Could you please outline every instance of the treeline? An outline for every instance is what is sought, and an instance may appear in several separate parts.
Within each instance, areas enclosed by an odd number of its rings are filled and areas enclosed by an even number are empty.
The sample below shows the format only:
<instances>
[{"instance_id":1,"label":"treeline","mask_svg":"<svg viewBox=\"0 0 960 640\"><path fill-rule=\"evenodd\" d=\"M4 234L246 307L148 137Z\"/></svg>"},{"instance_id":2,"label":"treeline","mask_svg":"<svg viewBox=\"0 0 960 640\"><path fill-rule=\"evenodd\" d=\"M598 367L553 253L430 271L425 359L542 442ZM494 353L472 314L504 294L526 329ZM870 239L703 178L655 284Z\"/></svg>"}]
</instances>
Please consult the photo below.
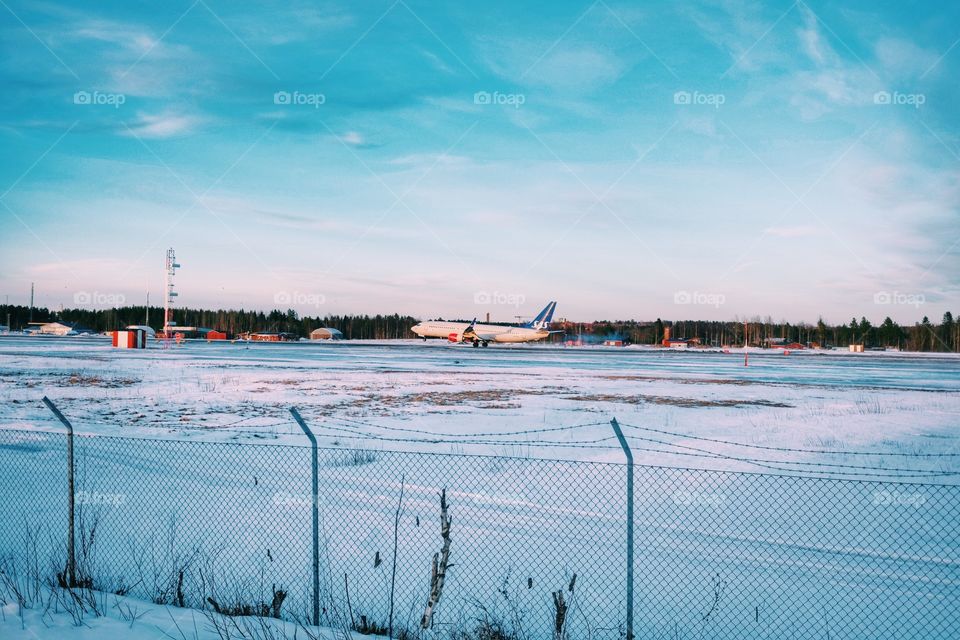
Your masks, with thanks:
<instances>
[{"instance_id":1,"label":"treeline","mask_svg":"<svg viewBox=\"0 0 960 640\"><path fill-rule=\"evenodd\" d=\"M947 311L938 325L925 316L913 325L900 325L888 317L876 326L863 316L846 324L828 325L821 318L816 324L775 322L770 318L735 319L731 321L708 321L690 320L642 322L638 321L602 321L556 324L553 329L562 329L567 333L552 336L552 341L562 341L581 336L590 340L619 339L635 344L660 344L668 327L673 338L697 338L704 345L763 346L774 338L809 346L846 347L851 344L862 344L867 348L896 348L912 351L940 351L960 352L960 323ZM410 316L392 315L350 315L300 316L295 310L263 312L258 311L186 309L180 308L173 311L176 325L217 329L233 336L248 332L285 332L305 337L314 329L325 326L337 329L348 339L396 339L413 337L410 328L420 320ZM77 323L98 332L146 323L147 310L143 305L98 310L70 309L54 312L44 308L33 308L32 317L35 322L61 321ZM13 331L26 327L32 316L27 306L0 305L0 323L5 323L8 317ZM158 330L162 329L163 308L149 307L149 325Z\"/></svg>"},{"instance_id":2,"label":"treeline","mask_svg":"<svg viewBox=\"0 0 960 640\"><path fill-rule=\"evenodd\" d=\"M791 343L829 347L847 347L852 344L862 344L867 348L896 348L912 351L929 351L960 352L960 325L951 312L946 312L939 324L934 324L925 315L920 322L904 326L887 317L877 326L864 317L851 319L848 324L828 325L821 318L816 324L776 322L769 318L736 319L732 321L704 321L692 320L643 322L631 321L597 321L590 323L568 323L563 327L568 335L554 338L561 341L579 335L597 339L621 339L632 344L660 344L668 327L672 338L698 339L703 345L764 346L776 338Z\"/></svg>"},{"instance_id":3,"label":"treeline","mask_svg":"<svg viewBox=\"0 0 960 640\"><path fill-rule=\"evenodd\" d=\"M418 320L409 316L393 315L354 315L300 316L295 310L263 312L242 310L213 310L177 308L173 312L173 319L177 326L205 327L223 331L232 336L250 332L284 332L306 337L316 328L327 327L338 329L348 339L392 339L413 337L409 330ZM129 306L103 310L70 309L54 312L44 308L33 308L33 322L61 321L75 323L98 332L123 328L127 326L147 324L159 332L163 325L163 308L150 306L148 323L146 306ZM11 329L20 330L27 326L31 318L29 306L0 305L0 324L5 323L9 313Z\"/></svg>"}]
</instances>

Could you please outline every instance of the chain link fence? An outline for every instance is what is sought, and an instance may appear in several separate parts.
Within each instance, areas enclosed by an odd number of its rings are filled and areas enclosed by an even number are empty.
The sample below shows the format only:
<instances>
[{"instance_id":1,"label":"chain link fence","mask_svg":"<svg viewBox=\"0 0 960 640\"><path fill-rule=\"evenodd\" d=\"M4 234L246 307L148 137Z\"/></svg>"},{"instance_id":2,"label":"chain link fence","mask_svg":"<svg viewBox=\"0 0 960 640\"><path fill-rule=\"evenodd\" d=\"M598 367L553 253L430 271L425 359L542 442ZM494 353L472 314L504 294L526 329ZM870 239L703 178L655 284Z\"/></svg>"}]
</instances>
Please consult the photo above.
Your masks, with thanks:
<instances>
[{"instance_id":1,"label":"chain link fence","mask_svg":"<svg viewBox=\"0 0 960 640\"><path fill-rule=\"evenodd\" d=\"M620 638L626 636L626 465L527 458L321 448L318 452L320 525L321 623L337 626L346 621L360 632L406 636L435 633L461 639ZM958 638L960 632L960 486L847 480L639 466L635 470L635 637L644 638ZM312 600L311 448L301 446L75 436L77 573L100 588L167 604L308 619ZM48 432L0 430L0 555L15 559L30 549L53 571L63 571L67 525L66 435ZM434 557L446 577L429 632L419 630L435 582ZM440 495L445 489L450 521L450 562L443 566Z\"/></svg>"}]
</instances>

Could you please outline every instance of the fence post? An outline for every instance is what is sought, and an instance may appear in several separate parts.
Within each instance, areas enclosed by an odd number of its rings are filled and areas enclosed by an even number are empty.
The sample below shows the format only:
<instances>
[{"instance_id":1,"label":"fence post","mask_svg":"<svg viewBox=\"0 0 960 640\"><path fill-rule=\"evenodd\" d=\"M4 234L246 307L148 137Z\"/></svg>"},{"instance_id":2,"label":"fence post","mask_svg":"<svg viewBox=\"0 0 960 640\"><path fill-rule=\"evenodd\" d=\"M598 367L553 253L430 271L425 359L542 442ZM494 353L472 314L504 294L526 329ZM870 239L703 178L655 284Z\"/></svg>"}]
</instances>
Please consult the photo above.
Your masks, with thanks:
<instances>
[{"instance_id":1,"label":"fence post","mask_svg":"<svg viewBox=\"0 0 960 640\"><path fill-rule=\"evenodd\" d=\"M67 431L67 472L68 494L68 519L66 580L69 587L76 587L75 542L75 498L73 442L74 434L72 425L50 400L45 396L41 399L65 427Z\"/></svg>"},{"instance_id":2,"label":"fence post","mask_svg":"<svg viewBox=\"0 0 960 640\"><path fill-rule=\"evenodd\" d=\"M634 640L633 618L634 602L634 462L632 452L616 419L612 418L611 424L625 455L627 463L627 522L626 526L627 546L627 582L626 605L627 609L626 624L626 640Z\"/></svg>"},{"instance_id":3,"label":"fence post","mask_svg":"<svg viewBox=\"0 0 960 640\"><path fill-rule=\"evenodd\" d=\"M312 460L312 536L313 540L312 549L312 569L313 591L312 604L314 625L319 627L319 532L318 499L319 486L318 481L318 453L317 440L300 415L296 408L290 408L289 411L311 442Z\"/></svg>"}]
</instances>

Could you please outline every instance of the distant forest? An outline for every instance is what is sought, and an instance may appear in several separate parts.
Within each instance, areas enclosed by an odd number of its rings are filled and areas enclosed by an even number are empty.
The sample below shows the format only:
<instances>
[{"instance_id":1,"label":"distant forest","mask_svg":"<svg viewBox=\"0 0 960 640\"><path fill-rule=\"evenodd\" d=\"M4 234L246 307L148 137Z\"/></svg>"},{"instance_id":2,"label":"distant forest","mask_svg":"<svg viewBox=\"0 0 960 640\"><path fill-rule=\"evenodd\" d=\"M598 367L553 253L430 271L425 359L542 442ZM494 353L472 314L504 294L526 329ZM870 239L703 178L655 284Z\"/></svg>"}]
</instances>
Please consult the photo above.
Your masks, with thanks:
<instances>
[{"instance_id":1,"label":"distant forest","mask_svg":"<svg viewBox=\"0 0 960 640\"><path fill-rule=\"evenodd\" d=\"M854 318L847 324L829 325L821 319L816 324L780 322L758 317L728 321L707 321L693 320L644 322L630 321L599 321L591 323L567 323L564 327L569 338L579 334L595 338L617 338L635 344L655 344L661 342L665 327L670 327L672 338L698 338L703 345L764 346L770 339L779 339L804 345L816 344L822 346L846 347L851 344L862 344L867 348L896 348L912 351L960 352L960 325L951 312L945 312L940 324L932 324L926 315L912 325L903 326L886 317L879 325L873 325L866 317Z\"/></svg>"},{"instance_id":2,"label":"distant forest","mask_svg":"<svg viewBox=\"0 0 960 640\"><path fill-rule=\"evenodd\" d=\"M698 338L703 345L765 345L769 339L781 339L806 345L814 343L824 346L846 347L851 344L863 344L867 348L898 348L911 351L960 352L960 323L947 311L939 324L933 324L926 315L912 325L899 325L888 317L876 326L863 316L846 324L830 325L820 320L815 324L775 322L770 318L735 319L731 321L665 320L647 321L598 321L582 323L555 323L553 327L567 332L550 337L557 342L581 336L587 341L616 339L635 344L659 344L669 326L673 338ZM286 332L305 337L315 328L332 327L342 332L347 339L393 339L414 337L409 329L420 320L411 316L391 315L352 315L300 316L295 310L263 312L240 310L212 310L178 308L173 312L176 325L214 328L232 336L247 332ZM58 320L77 323L98 332L144 323L146 310L143 305L100 310L68 309L57 312L34 307L32 317L35 322ZM12 330L24 329L32 316L27 306L0 305L0 324L6 323L8 316ZM151 307L149 311L150 325L159 331L162 326L163 308Z\"/></svg>"},{"instance_id":3,"label":"distant forest","mask_svg":"<svg viewBox=\"0 0 960 640\"><path fill-rule=\"evenodd\" d=\"M340 330L346 339L392 339L413 337L408 329L419 321L409 316L391 315L300 317L295 310L284 311L274 310L268 313L242 310L212 310L179 308L172 311L177 326L206 327L226 332L230 337L247 332L286 332L305 337L315 328L328 327ZM33 322L39 322L58 320L76 323L98 332L145 324L146 306L130 306L103 310L65 309L59 313L43 308L33 308ZM9 312L11 328L17 331L28 325L30 317L30 307L0 305L0 324L5 323ZM163 308L151 306L149 310L149 325L159 332L163 325Z\"/></svg>"}]
</instances>

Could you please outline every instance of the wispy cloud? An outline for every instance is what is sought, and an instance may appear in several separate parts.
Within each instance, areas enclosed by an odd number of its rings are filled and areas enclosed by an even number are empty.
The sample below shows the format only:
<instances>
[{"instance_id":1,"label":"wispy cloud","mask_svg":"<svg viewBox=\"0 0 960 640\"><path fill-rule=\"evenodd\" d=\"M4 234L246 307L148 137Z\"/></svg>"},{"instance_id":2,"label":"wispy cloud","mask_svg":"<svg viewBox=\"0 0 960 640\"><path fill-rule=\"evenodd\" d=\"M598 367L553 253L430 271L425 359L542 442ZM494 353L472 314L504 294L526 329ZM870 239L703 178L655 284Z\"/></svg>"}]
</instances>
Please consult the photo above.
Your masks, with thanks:
<instances>
[{"instance_id":1,"label":"wispy cloud","mask_svg":"<svg viewBox=\"0 0 960 640\"><path fill-rule=\"evenodd\" d=\"M828 58L834 58L834 52L823 39L816 15L805 5L799 5L804 24L796 30L803 50L810 59L818 65L823 65Z\"/></svg>"},{"instance_id":2,"label":"wispy cloud","mask_svg":"<svg viewBox=\"0 0 960 640\"><path fill-rule=\"evenodd\" d=\"M363 136L359 133L355 131L348 131L341 136L341 140L350 145L357 146L361 146L365 144L365 140Z\"/></svg>"},{"instance_id":3,"label":"wispy cloud","mask_svg":"<svg viewBox=\"0 0 960 640\"><path fill-rule=\"evenodd\" d=\"M194 132L199 125L204 122L204 118L194 115L171 112L165 112L158 114L139 113L136 121L118 131L123 135L130 135L142 138L166 138L186 135Z\"/></svg>"}]
</instances>

